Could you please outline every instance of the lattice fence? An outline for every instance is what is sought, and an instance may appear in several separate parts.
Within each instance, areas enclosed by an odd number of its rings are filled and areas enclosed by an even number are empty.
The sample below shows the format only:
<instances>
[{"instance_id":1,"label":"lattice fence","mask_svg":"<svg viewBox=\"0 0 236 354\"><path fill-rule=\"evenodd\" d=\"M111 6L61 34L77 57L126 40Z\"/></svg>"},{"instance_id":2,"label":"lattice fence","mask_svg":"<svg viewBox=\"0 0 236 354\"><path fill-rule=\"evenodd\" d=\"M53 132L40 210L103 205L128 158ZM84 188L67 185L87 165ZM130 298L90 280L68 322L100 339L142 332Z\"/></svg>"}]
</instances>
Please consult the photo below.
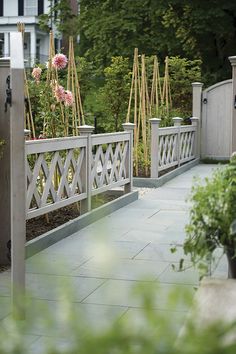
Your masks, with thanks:
<instances>
[{"instance_id":1,"label":"lattice fence","mask_svg":"<svg viewBox=\"0 0 236 354\"><path fill-rule=\"evenodd\" d=\"M114 134L100 135L96 135L92 137L92 143L94 152L92 160L91 182L92 184L92 195L94 195L103 192L112 188L120 186L130 182L130 133L116 133Z\"/></svg>"},{"instance_id":2,"label":"lattice fence","mask_svg":"<svg viewBox=\"0 0 236 354\"><path fill-rule=\"evenodd\" d=\"M193 125L187 126L178 126L163 128L158 128L158 132L157 137L158 141L157 146L157 151L153 151L152 154L151 159L156 159L157 169L158 172L168 169L172 167L177 167L184 163L194 159L195 157L196 137L197 127Z\"/></svg>"},{"instance_id":3,"label":"lattice fence","mask_svg":"<svg viewBox=\"0 0 236 354\"><path fill-rule=\"evenodd\" d=\"M191 160L195 158L194 150L194 146L195 140L196 131L195 127L189 126L191 127L181 127L180 138L180 163L183 163Z\"/></svg>"},{"instance_id":4,"label":"lattice fence","mask_svg":"<svg viewBox=\"0 0 236 354\"><path fill-rule=\"evenodd\" d=\"M49 139L34 141L26 141L26 167L27 183L26 200L27 219L39 216L64 206L80 201L91 199L91 196L104 192L113 188L130 184L132 176L132 170L131 166L132 160L131 143L132 135L129 131L120 133L93 135L86 135L77 137L54 139Z\"/></svg>"},{"instance_id":5,"label":"lattice fence","mask_svg":"<svg viewBox=\"0 0 236 354\"><path fill-rule=\"evenodd\" d=\"M174 128L162 128L164 129L160 129L159 138L159 165L158 167L159 171L178 165L178 134Z\"/></svg>"},{"instance_id":6,"label":"lattice fence","mask_svg":"<svg viewBox=\"0 0 236 354\"><path fill-rule=\"evenodd\" d=\"M86 138L80 137L76 138L54 139L38 141L30 141L26 142L26 156L27 192L26 204L27 216L28 219L52 211L56 209L81 200L87 197L86 185L83 180L84 179L82 168L85 164L86 152Z\"/></svg>"}]
</instances>

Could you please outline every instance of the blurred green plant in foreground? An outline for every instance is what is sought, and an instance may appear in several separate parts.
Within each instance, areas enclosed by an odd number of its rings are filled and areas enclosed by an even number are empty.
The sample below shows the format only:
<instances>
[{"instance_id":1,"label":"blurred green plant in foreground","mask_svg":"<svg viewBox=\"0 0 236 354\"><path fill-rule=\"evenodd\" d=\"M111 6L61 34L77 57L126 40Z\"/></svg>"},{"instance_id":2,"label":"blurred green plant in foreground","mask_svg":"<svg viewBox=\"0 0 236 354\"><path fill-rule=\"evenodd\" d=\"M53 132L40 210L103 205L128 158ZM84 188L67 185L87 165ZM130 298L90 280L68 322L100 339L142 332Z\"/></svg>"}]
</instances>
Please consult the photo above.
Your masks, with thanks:
<instances>
[{"instance_id":1,"label":"blurred green plant in foreground","mask_svg":"<svg viewBox=\"0 0 236 354\"><path fill-rule=\"evenodd\" d=\"M46 306L44 301L31 298L21 300L26 302L26 321L16 321L10 315L0 322L0 354L25 354L34 352L27 343L25 334L45 334L45 344L41 348L40 353L49 354L57 354L61 353L72 354L140 354L224 354L236 354L236 341L227 339L230 334L234 334L235 340L236 324L215 323L208 326L204 323L196 324L184 318L187 312L178 311L181 303L192 305L192 293L186 292L183 288L171 290L166 300L175 311L164 311L158 310L157 296L161 286L154 282L144 282L132 290L132 297L140 303L139 308L132 308L129 317L126 313L104 326L102 316L100 316L97 329L87 318L83 310L83 304L79 304L73 301L75 294L69 291L70 287L65 284L66 293L61 295L58 300L50 304L50 308ZM180 314L184 315L181 321L177 320Z\"/></svg>"}]
</instances>

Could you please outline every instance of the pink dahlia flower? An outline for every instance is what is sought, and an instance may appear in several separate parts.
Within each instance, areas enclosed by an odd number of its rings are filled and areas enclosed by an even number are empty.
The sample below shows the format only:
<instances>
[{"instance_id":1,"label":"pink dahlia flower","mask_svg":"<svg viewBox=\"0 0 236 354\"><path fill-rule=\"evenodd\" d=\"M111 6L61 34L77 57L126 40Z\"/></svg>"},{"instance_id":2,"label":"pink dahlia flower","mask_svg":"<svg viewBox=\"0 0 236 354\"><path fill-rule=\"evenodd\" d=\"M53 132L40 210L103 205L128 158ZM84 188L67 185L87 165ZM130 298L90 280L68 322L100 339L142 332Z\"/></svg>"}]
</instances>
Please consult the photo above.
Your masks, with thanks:
<instances>
[{"instance_id":1,"label":"pink dahlia flower","mask_svg":"<svg viewBox=\"0 0 236 354\"><path fill-rule=\"evenodd\" d=\"M32 76L35 80L38 84L39 83L42 71L43 70L39 67L35 67L32 72Z\"/></svg>"},{"instance_id":2,"label":"pink dahlia flower","mask_svg":"<svg viewBox=\"0 0 236 354\"><path fill-rule=\"evenodd\" d=\"M65 55L60 53L61 54L57 54L53 57L52 62L52 66L57 69L60 70L65 68L67 64L68 60L66 56Z\"/></svg>"},{"instance_id":3,"label":"pink dahlia flower","mask_svg":"<svg viewBox=\"0 0 236 354\"><path fill-rule=\"evenodd\" d=\"M65 106L72 106L74 101L73 95L72 92L67 90L66 92L65 90L64 102Z\"/></svg>"},{"instance_id":4,"label":"pink dahlia flower","mask_svg":"<svg viewBox=\"0 0 236 354\"><path fill-rule=\"evenodd\" d=\"M56 97L57 102L61 102L64 101L65 97L65 91L63 87L64 86L57 85L55 88L54 93L55 99Z\"/></svg>"}]
</instances>

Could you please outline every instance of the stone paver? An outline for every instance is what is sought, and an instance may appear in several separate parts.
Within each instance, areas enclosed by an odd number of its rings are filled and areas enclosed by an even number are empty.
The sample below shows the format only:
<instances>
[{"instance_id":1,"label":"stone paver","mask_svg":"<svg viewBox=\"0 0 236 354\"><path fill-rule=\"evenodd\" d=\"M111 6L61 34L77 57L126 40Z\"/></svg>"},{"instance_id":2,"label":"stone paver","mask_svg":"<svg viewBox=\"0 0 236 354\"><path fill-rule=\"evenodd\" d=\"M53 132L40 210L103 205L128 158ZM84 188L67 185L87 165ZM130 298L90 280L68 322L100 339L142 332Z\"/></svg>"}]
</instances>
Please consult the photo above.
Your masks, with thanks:
<instances>
[{"instance_id":1,"label":"stone paver","mask_svg":"<svg viewBox=\"0 0 236 354\"><path fill-rule=\"evenodd\" d=\"M48 306L48 313L53 313L57 324L49 330L39 321L33 325L27 333L31 342L31 351L39 354L51 335L60 338L57 344L63 348L69 343L61 336L64 324L60 322L62 299L67 296L64 290L73 294L69 299L73 304L74 313L81 311L93 328L101 328L108 325L112 319L126 318L142 325L141 313L142 301L136 295L136 287L145 288L151 285L157 288L153 306L154 311L159 311L166 316L180 319L175 322L177 326L181 324L190 305L183 297L179 296L179 302L176 306L168 299L173 291L172 287L174 283L180 293L189 290L191 298L198 283L198 273L189 267L189 258L185 256L187 268L185 272L174 272L172 265L177 266L179 261L183 256L182 246L185 236L184 228L189 216L189 203L186 199L188 195L195 175L201 178L211 175L214 165L199 165L179 176L157 189L150 189L137 201L92 224L80 231L61 241L26 261L27 279L27 286L31 299L31 306L27 318L33 317L33 309L42 304ZM9 314L9 272L0 274L0 299L5 306L0 308L0 320ZM226 269L226 261L222 259L214 273L225 277ZM170 249L175 244L177 248L177 252L171 254Z\"/></svg>"}]
</instances>

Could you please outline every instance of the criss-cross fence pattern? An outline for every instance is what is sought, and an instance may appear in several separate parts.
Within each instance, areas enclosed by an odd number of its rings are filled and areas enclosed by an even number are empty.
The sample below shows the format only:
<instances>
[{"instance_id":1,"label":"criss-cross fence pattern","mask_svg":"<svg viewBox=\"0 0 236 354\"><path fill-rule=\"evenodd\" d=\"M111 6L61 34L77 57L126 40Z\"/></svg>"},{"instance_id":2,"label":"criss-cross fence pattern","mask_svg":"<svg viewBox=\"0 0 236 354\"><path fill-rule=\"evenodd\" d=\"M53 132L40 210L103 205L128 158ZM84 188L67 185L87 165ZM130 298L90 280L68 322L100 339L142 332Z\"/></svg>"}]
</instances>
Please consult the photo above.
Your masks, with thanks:
<instances>
[{"instance_id":1,"label":"criss-cross fence pattern","mask_svg":"<svg viewBox=\"0 0 236 354\"><path fill-rule=\"evenodd\" d=\"M177 151L178 145L177 147L178 141L178 132L176 128L170 127L166 128L161 128L159 134L159 146L158 153L159 157L158 162L158 170L161 171L168 168L178 165L178 155Z\"/></svg>"},{"instance_id":2,"label":"criss-cross fence pattern","mask_svg":"<svg viewBox=\"0 0 236 354\"><path fill-rule=\"evenodd\" d=\"M180 153L179 164L181 164L189 161L195 158L195 139L197 130L196 126L184 126L180 127L180 142L179 140L180 148Z\"/></svg>"},{"instance_id":3,"label":"criss-cross fence pattern","mask_svg":"<svg viewBox=\"0 0 236 354\"><path fill-rule=\"evenodd\" d=\"M94 135L92 138L92 145L95 152L93 155L92 162L91 180L92 184L92 196L110 189L111 188L123 185L130 182L130 178L131 178L129 165L130 159L129 151L130 139L130 135L127 131L123 133L109 134Z\"/></svg>"},{"instance_id":4,"label":"criss-cross fence pattern","mask_svg":"<svg viewBox=\"0 0 236 354\"><path fill-rule=\"evenodd\" d=\"M27 194L26 202L27 218L31 218L81 200L87 197L87 191L86 184L82 183L83 179L81 172L81 167L85 164L87 141L86 137L72 137L72 138L37 140L39 141L26 141L26 156Z\"/></svg>"},{"instance_id":5,"label":"criss-cross fence pattern","mask_svg":"<svg viewBox=\"0 0 236 354\"><path fill-rule=\"evenodd\" d=\"M124 186L127 193L132 181L132 139L133 135L132 130L124 132L108 134L95 135L91 135L92 127L81 127L82 136L74 137L51 139L45 139L33 141L26 141L26 174L27 178L26 205L26 215L27 219L35 217L76 202L83 201L82 213L91 210L91 196L100 193L104 192L118 186Z\"/></svg>"},{"instance_id":6,"label":"criss-cross fence pattern","mask_svg":"<svg viewBox=\"0 0 236 354\"><path fill-rule=\"evenodd\" d=\"M198 131L198 118L191 118L192 124L190 125L181 125L182 118L175 117L177 118L173 118L174 126L165 128L159 128L160 120L155 118L150 120L152 128L151 131L151 177L157 178L160 171L166 170L173 167L178 167L181 165L198 157L197 151L198 151L197 147L198 141L197 137Z\"/></svg>"}]
</instances>

